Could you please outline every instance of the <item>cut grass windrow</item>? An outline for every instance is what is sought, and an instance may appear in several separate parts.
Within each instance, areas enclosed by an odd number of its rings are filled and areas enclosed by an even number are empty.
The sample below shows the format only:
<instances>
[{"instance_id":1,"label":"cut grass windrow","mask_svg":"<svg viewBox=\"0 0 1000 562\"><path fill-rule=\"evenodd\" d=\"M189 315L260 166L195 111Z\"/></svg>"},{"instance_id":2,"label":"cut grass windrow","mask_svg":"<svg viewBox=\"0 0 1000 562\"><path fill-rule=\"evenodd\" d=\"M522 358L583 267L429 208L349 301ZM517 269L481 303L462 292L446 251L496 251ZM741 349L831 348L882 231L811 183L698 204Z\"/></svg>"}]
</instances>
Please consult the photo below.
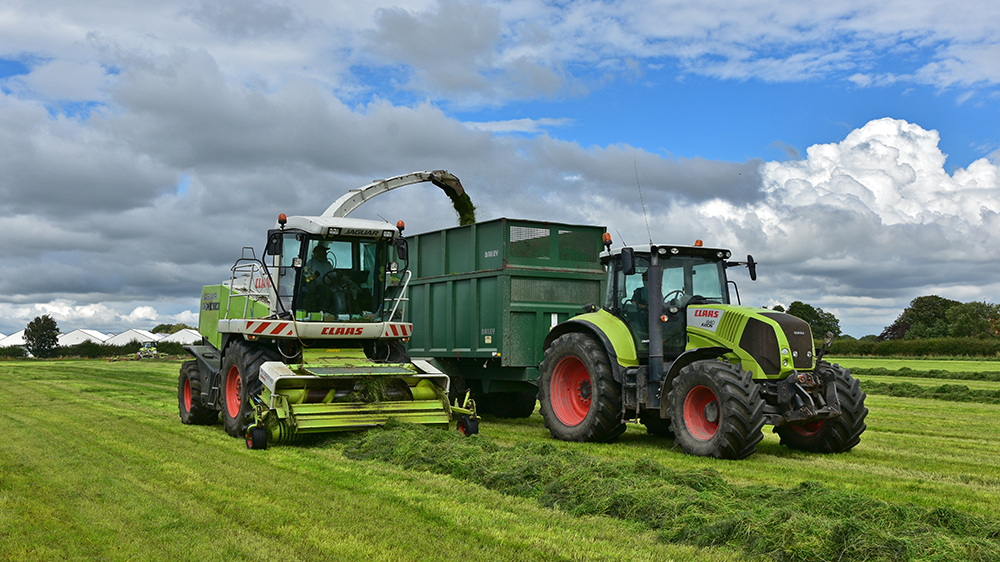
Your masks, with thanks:
<instances>
[{"instance_id":1,"label":"cut grass windrow","mask_svg":"<svg viewBox=\"0 0 1000 562\"><path fill-rule=\"evenodd\" d=\"M454 434L411 425L393 424L361 435L344 448L344 454L352 459L388 462L410 470L422 470L447 475L510 495L537 499L539 504L579 516L604 515L642 524L658 532L661 540L670 543L735 548L749 554L790 561L825 560L1000 560L1000 520L963 513L949 508L928 508L880 501L855 492L830 489L816 482L805 482L786 488L764 485L737 486L726 483L715 470L675 471L647 458L624 461L609 460L559 448L550 443L540 442L500 446L482 435L464 439Z\"/></svg>"},{"instance_id":2,"label":"cut grass windrow","mask_svg":"<svg viewBox=\"0 0 1000 562\"><path fill-rule=\"evenodd\" d=\"M979 381L1000 381L1000 371L950 371L934 369L930 370L916 370L905 367L898 369L888 369L881 367L873 368L851 368L851 372L856 376L887 376L913 378L956 380Z\"/></svg>"},{"instance_id":3,"label":"cut grass windrow","mask_svg":"<svg viewBox=\"0 0 1000 562\"><path fill-rule=\"evenodd\" d=\"M932 399L959 402L967 402L989 404L1000 404L1000 390L992 390L972 389L964 385L946 384L933 387L926 387L908 382L887 383L871 381L861 381L861 389L869 394L881 394L899 397Z\"/></svg>"}]
</instances>

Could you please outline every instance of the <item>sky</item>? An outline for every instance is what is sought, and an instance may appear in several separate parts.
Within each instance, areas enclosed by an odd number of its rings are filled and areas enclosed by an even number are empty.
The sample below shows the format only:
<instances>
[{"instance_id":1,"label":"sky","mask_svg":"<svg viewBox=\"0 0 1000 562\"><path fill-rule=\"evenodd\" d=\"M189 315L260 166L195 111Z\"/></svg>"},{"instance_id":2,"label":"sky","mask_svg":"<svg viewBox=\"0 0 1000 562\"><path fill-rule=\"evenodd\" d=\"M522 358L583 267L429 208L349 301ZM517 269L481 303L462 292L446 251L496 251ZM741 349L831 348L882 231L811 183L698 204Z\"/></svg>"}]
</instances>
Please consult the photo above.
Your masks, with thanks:
<instances>
[{"instance_id":1,"label":"sky","mask_svg":"<svg viewBox=\"0 0 1000 562\"><path fill-rule=\"evenodd\" d=\"M366 1L177 0L133 1L6 0L0 10L0 334L12 334L43 313L54 317L63 333L82 327L110 332L181 322L196 326L200 286L225 281L245 245L260 251L278 213L317 215L344 192L378 179L420 170L446 169L461 179L482 220L505 217L607 226L616 244L691 243L698 239L759 261L757 282L732 269L744 304L770 307L800 300L838 316L844 332L855 337L881 333L915 297L934 294L958 301L1000 301L1000 2L915 0L808 2L774 0L630 1ZM351 217L406 221L408 235L458 224L449 199L427 183L396 190L362 205Z\"/></svg>"}]
</instances>

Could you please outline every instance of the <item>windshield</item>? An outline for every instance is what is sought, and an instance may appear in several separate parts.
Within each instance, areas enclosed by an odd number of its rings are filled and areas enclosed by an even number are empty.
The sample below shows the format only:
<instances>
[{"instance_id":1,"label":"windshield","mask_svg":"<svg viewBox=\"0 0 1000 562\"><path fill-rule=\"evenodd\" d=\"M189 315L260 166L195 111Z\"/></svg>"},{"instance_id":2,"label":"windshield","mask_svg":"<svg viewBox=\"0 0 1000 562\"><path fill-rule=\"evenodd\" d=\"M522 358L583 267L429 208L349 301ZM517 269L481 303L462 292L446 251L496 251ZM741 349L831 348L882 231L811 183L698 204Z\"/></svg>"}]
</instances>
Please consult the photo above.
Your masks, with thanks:
<instances>
[{"instance_id":1,"label":"windshield","mask_svg":"<svg viewBox=\"0 0 1000 562\"><path fill-rule=\"evenodd\" d=\"M665 356L675 356L683 352L686 345L686 307L690 304L729 304L723 262L709 260L700 256L680 255L662 257L660 261L662 272L662 292L663 312L668 321L662 324ZM631 329L636 340L637 350L640 354L648 353L649 336L648 311L649 296L647 284L649 261L648 255L635 254L635 274L626 276L616 268L611 268L608 286L607 308L620 310L623 318Z\"/></svg>"},{"instance_id":2,"label":"windshield","mask_svg":"<svg viewBox=\"0 0 1000 562\"><path fill-rule=\"evenodd\" d=\"M389 242L366 239L341 238L333 240L309 239L305 244L300 255L303 260L294 308L296 319L329 322L343 321L358 322L384 321L391 303L384 303L385 294L398 284L398 274L385 275L389 254Z\"/></svg>"}]
</instances>

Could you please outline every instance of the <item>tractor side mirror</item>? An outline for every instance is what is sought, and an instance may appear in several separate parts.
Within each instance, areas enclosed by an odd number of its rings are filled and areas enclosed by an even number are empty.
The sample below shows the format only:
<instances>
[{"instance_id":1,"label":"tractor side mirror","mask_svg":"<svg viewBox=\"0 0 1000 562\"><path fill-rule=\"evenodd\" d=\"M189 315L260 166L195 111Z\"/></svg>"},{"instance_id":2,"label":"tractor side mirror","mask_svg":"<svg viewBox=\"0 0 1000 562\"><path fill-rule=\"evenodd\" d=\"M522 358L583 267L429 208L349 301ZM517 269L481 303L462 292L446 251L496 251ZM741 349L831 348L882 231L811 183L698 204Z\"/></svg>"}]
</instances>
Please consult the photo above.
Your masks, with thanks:
<instances>
[{"instance_id":1,"label":"tractor side mirror","mask_svg":"<svg viewBox=\"0 0 1000 562\"><path fill-rule=\"evenodd\" d=\"M629 247L625 247L621 249L620 262L622 273L627 276L635 274L635 262L633 249Z\"/></svg>"},{"instance_id":2,"label":"tractor side mirror","mask_svg":"<svg viewBox=\"0 0 1000 562\"><path fill-rule=\"evenodd\" d=\"M757 278L756 266L757 264L753 259L752 255L747 255L747 266L751 280L756 282Z\"/></svg>"}]
</instances>

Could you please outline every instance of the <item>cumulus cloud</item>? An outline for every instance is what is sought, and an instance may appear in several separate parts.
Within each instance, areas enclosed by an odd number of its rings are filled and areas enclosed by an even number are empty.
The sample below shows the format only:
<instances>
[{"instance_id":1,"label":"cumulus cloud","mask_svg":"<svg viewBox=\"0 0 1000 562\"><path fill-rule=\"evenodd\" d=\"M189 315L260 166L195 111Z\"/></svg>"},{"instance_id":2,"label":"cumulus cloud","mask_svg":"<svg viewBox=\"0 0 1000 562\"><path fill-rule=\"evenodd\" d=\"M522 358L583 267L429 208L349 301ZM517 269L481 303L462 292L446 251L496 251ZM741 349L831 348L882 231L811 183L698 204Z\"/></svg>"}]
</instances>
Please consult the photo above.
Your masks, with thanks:
<instances>
[{"instance_id":1,"label":"cumulus cloud","mask_svg":"<svg viewBox=\"0 0 1000 562\"><path fill-rule=\"evenodd\" d=\"M911 298L924 294L944 294L959 300L995 299L1000 291L995 264L1000 255L1000 168L985 158L951 174L944 170L945 156L940 150L938 133L904 121L886 118L870 122L838 143L811 146L804 160L766 163L762 169L763 199L745 206L719 200L672 208L663 220L684 229L708 231L723 245L752 250L761 264L761 282L746 295L768 294L779 302L802 300L854 318L873 317L866 327L873 332L890 323Z\"/></svg>"}]
</instances>

